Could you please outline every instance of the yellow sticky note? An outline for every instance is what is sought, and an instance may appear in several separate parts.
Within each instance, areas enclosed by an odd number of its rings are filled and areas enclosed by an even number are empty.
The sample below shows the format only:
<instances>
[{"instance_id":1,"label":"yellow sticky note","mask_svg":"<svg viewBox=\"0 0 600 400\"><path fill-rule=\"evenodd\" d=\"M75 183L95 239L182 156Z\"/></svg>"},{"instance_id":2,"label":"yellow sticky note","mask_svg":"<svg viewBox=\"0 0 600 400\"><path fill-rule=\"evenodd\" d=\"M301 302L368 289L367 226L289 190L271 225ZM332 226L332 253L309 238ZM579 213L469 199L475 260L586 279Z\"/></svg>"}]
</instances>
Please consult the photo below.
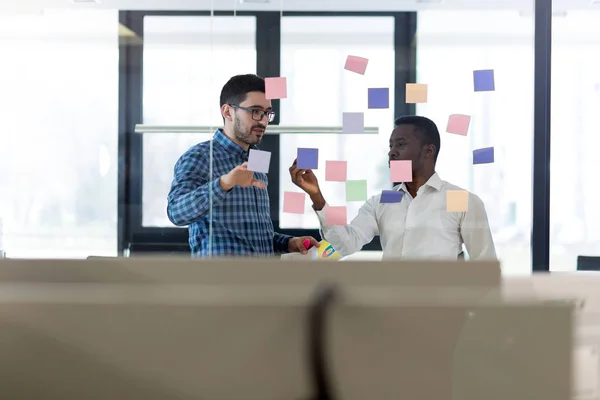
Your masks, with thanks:
<instances>
[{"instance_id":1,"label":"yellow sticky note","mask_svg":"<svg viewBox=\"0 0 600 400\"><path fill-rule=\"evenodd\" d=\"M406 83L406 104L423 103L427 103L428 91L428 84Z\"/></svg>"},{"instance_id":2,"label":"yellow sticky note","mask_svg":"<svg viewBox=\"0 0 600 400\"><path fill-rule=\"evenodd\" d=\"M468 211L468 201L469 195L468 191L464 190L448 190L446 198L446 212L464 212Z\"/></svg>"}]
</instances>

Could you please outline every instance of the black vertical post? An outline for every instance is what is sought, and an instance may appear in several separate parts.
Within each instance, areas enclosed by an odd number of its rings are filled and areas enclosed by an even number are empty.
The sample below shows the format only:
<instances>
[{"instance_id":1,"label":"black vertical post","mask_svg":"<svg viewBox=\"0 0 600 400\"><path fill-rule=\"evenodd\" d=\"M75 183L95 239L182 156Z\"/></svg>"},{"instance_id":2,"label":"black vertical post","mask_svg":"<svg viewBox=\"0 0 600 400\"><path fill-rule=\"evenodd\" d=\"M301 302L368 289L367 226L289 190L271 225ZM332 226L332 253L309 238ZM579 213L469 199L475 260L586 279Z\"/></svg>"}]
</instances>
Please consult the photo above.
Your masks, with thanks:
<instances>
[{"instance_id":1,"label":"black vertical post","mask_svg":"<svg viewBox=\"0 0 600 400\"><path fill-rule=\"evenodd\" d=\"M141 156L133 157L141 144L141 136L134 133L135 125L142 122L142 58L143 18L141 14L127 11L119 11L119 23L134 32L138 38L121 38L119 49L119 108L118 159L118 254L123 256L123 252L131 241L133 229L141 218L141 212L139 207L141 200L134 189L142 183L135 180L136 174L141 174Z\"/></svg>"},{"instance_id":2,"label":"black vertical post","mask_svg":"<svg viewBox=\"0 0 600 400\"><path fill-rule=\"evenodd\" d=\"M535 31L534 66L535 70L534 79L534 130L533 163L533 216L531 242L532 272L550 271L550 155L551 123L551 57L552 35L552 0L535 0Z\"/></svg>"},{"instance_id":3,"label":"black vertical post","mask_svg":"<svg viewBox=\"0 0 600 400\"><path fill-rule=\"evenodd\" d=\"M256 40L257 62L257 75L264 77L279 77L281 68L281 12L261 12L256 17ZM270 206L271 218L274 222L276 229L279 225L279 203L280 161L279 157L280 153L280 135L265 135L260 145L261 150L268 151L272 154L268 176L269 184L267 188L270 200ZM280 100L272 100L273 111L277 114L272 124L280 124Z\"/></svg>"},{"instance_id":4,"label":"black vertical post","mask_svg":"<svg viewBox=\"0 0 600 400\"><path fill-rule=\"evenodd\" d=\"M395 23L394 38L395 60L395 85L394 94L395 98L394 117L395 118L405 115L413 115L417 112L415 104L406 104L406 83L417 83L416 68L416 44L417 12L405 12L398 13L394 17Z\"/></svg>"}]
</instances>

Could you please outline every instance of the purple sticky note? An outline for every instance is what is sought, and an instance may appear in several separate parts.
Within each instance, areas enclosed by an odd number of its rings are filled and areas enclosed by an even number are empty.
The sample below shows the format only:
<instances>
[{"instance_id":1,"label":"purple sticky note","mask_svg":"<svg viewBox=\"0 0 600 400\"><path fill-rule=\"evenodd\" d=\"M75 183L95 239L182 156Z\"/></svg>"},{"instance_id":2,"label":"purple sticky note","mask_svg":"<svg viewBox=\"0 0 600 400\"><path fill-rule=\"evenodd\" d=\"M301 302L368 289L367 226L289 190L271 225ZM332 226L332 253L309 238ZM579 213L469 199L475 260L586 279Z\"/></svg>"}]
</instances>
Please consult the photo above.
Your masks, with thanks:
<instances>
[{"instance_id":1,"label":"purple sticky note","mask_svg":"<svg viewBox=\"0 0 600 400\"><path fill-rule=\"evenodd\" d=\"M473 72L474 82L474 89L477 93L477 91L494 91L495 89L494 74L494 70L477 70Z\"/></svg>"},{"instance_id":2,"label":"purple sticky note","mask_svg":"<svg viewBox=\"0 0 600 400\"><path fill-rule=\"evenodd\" d=\"M473 150L473 165L478 164L493 163L494 161L494 148L492 147L488 147L490 148L485 148Z\"/></svg>"},{"instance_id":3,"label":"purple sticky note","mask_svg":"<svg viewBox=\"0 0 600 400\"><path fill-rule=\"evenodd\" d=\"M397 203L401 202L403 195L403 191L385 190L381 193L380 203Z\"/></svg>"},{"instance_id":4,"label":"purple sticky note","mask_svg":"<svg viewBox=\"0 0 600 400\"><path fill-rule=\"evenodd\" d=\"M297 155L297 167L300 169L318 169L318 149L314 148L298 148Z\"/></svg>"},{"instance_id":5,"label":"purple sticky note","mask_svg":"<svg viewBox=\"0 0 600 400\"><path fill-rule=\"evenodd\" d=\"M389 109L389 88L368 88L368 109Z\"/></svg>"}]
</instances>

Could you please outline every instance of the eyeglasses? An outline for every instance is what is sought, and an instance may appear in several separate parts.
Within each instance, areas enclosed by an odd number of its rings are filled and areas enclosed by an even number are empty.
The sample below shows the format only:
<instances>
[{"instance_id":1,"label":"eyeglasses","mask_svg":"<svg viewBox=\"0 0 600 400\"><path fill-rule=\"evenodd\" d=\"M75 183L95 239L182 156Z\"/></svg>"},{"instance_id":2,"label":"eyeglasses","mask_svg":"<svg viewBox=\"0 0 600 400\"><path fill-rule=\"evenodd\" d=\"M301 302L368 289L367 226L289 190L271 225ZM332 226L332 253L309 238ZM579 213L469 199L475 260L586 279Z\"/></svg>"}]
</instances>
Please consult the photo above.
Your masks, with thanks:
<instances>
[{"instance_id":1,"label":"eyeglasses","mask_svg":"<svg viewBox=\"0 0 600 400\"><path fill-rule=\"evenodd\" d=\"M262 121L266 114L269 123L273 121L275 116L275 112L271 111L264 111L260 109L243 107L238 105L229 104L230 106L234 108L243 110L251 113L252 119L256 121Z\"/></svg>"}]
</instances>

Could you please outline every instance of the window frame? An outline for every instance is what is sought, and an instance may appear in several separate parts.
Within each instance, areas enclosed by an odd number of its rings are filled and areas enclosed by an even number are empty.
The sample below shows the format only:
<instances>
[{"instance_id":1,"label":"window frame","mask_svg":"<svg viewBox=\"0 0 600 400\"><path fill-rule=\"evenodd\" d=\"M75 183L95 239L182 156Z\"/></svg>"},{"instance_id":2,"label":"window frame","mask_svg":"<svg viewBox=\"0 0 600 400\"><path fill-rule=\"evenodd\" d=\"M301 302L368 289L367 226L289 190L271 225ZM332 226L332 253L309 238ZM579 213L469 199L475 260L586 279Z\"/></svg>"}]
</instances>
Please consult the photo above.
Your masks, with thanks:
<instances>
[{"instance_id":1,"label":"window frame","mask_svg":"<svg viewBox=\"0 0 600 400\"><path fill-rule=\"evenodd\" d=\"M143 160L142 135L134 133L135 124L142 124L143 44L121 43L119 67L119 124L118 245L119 255L136 248L157 251L189 251L187 228L142 227L142 172ZM279 76L281 60L281 25L280 20L282 16L393 16L395 20L394 44L395 50L395 116L415 114L415 106L397 100L405 98L405 83L416 82L416 27L417 23L416 12L252 12L214 11L119 11L119 22L137 34L143 40L143 20L145 16L217 16L248 15L257 17L256 45L257 55L257 73L262 76ZM534 0L534 111L532 207L531 268L533 272L550 272L550 127L552 20L552 0ZM318 230L298 229L279 229L279 188L280 184L279 167L279 136L266 136L261 147L273 153L269 190L272 217L276 231L293 235L311 235L319 238ZM382 250L378 236L363 250ZM279 101L273 101L274 111L279 112ZM279 124L279 119L277 115L274 124Z\"/></svg>"},{"instance_id":2,"label":"window frame","mask_svg":"<svg viewBox=\"0 0 600 400\"><path fill-rule=\"evenodd\" d=\"M281 63L281 18L286 16L303 17L370 17L379 16L394 17L395 77L394 95L399 99L405 99L405 84L416 82L416 12L311 12L241 11L222 11L196 10L192 11L119 11L119 22L137 34L141 39L141 44L120 43L119 97L119 254L130 252L175 252L188 251L188 228L168 227L143 227L142 222L143 148L143 135L134 133L134 125L143 123L143 67L144 17L149 16L256 16L257 74L261 76L279 76ZM271 217L276 231L295 236L312 236L320 238L318 229L279 229L280 181L280 135L272 135L264 138L260 149L272 152L268 191L270 199ZM394 110L394 116L415 115L415 105L396 100ZM381 250L380 238L376 237L372 242L364 246L363 250ZM276 116L272 124L279 124L280 100L273 100L273 106Z\"/></svg>"}]
</instances>

